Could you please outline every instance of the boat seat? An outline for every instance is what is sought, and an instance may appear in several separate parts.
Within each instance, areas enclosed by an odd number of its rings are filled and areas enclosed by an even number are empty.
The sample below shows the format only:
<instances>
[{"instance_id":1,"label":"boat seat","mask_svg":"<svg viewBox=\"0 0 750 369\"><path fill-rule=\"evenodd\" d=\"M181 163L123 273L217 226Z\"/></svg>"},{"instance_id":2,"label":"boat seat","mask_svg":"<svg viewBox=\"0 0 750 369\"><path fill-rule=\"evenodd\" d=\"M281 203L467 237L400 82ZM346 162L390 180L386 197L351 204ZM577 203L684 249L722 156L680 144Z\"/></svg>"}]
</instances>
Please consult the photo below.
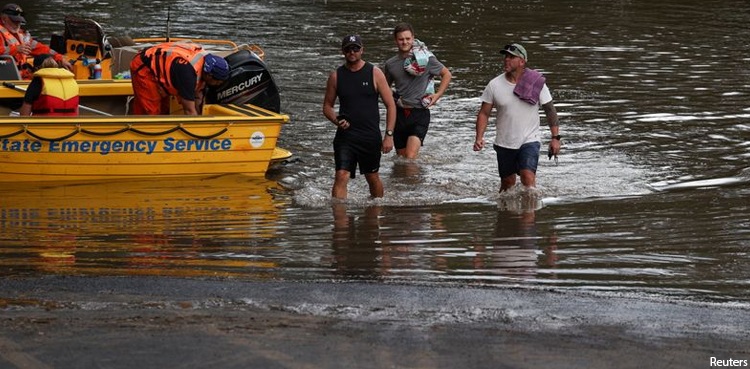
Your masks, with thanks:
<instances>
[{"instance_id":1,"label":"boat seat","mask_svg":"<svg viewBox=\"0 0 750 369\"><path fill-rule=\"evenodd\" d=\"M22 79L15 60L12 56L8 55L0 55L0 80L20 80Z\"/></svg>"},{"instance_id":2,"label":"boat seat","mask_svg":"<svg viewBox=\"0 0 750 369\"><path fill-rule=\"evenodd\" d=\"M66 41L71 40L83 42L95 45L99 49L99 53L103 58L108 52L105 41L105 35L101 26L95 21L88 19L79 18L74 16L65 16L64 21L64 32L63 36Z\"/></svg>"}]
</instances>

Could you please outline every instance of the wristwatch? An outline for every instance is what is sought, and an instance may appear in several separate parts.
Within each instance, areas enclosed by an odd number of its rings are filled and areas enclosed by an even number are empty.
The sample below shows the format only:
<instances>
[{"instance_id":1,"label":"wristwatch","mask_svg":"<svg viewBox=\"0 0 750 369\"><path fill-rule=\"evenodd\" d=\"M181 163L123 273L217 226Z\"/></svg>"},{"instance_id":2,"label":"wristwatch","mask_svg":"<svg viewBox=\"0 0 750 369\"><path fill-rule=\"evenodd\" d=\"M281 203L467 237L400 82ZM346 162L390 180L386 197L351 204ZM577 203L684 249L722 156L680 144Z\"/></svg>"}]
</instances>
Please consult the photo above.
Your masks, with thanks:
<instances>
[{"instance_id":1,"label":"wristwatch","mask_svg":"<svg viewBox=\"0 0 750 369\"><path fill-rule=\"evenodd\" d=\"M557 136L553 136L550 138L555 139L561 141L561 136L559 135L555 135Z\"/></svg>"},{"instance_id":2,"label":"wristwatch","mask_svg":"<svg viewBox=\"0 0 750 369\"><path fill-rule=\"evenodd\" d=\"M386 130L385 134L387 135L385 136L393 136L394 133L393 130Z\"/></svg>"}]
</instances>

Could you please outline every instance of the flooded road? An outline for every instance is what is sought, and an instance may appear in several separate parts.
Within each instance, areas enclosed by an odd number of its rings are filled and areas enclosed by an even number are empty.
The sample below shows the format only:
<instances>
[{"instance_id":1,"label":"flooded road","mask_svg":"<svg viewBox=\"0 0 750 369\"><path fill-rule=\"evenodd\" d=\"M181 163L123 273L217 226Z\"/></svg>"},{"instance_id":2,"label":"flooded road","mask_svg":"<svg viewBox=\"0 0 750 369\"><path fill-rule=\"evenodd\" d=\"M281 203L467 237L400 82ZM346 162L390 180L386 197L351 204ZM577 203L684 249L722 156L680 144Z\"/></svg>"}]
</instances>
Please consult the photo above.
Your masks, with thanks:
<instances>
[{"instance_id":1,"label":"flooded road","mask_svg":"<svg viewBox=\"0 0 750 369\"><path fill-rule=\"evenodd\" d=\"M282 109L292 120L283 130L280 145L295 152L295 159L269 172L267 180L228 177L165 183L156 180L125 183L49 185L3 184L0 202L0 276L79 275L213 276L252 280L323 281L374 281L413 284L575 289L591 292L621 292L699 300L750 303L750 119L748 55L750 4L745 1L566 1L511 2L389 1L380 2L285 0L183 4L171 10L171 34L261 44L282 92ZM385 155L380 169L387 196L372 202L361 177L350 184L350 199L346 205L332 206L329 199L333 175L333 128L321 114L325 77L342 62L338 48L342 35L359 32L365 41L364 58L379 65L395 52L390 31L399 20L412 22L419 37L455 75L446 95L432 110L433 121L419 160L410 163ZM535 195L516 191L501 197L493 151L473 152L474 122L482 89L500 70L499 47L514 40L527 46L530 66L545 73L560 116L563 150L558 165L542 156ZM60 31L66 13L96 19L111 34L143 37L164 35L167 2L94 4L87 2L29 1L25 8L30 29L36 37Z\"/></svg>"}]
</instances>

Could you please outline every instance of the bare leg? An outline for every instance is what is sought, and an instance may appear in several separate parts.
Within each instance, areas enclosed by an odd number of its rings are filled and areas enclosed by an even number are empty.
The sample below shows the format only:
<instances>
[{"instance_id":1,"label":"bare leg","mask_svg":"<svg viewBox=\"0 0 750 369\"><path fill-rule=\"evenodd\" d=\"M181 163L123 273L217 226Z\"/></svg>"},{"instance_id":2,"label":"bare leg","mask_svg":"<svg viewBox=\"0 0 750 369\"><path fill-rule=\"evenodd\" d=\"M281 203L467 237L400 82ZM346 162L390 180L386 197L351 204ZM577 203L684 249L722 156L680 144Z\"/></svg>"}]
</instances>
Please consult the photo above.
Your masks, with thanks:
<instances>
[{"instance_id":1,"label":"bare leg","mask_svg":"<svg viewBox=\"0 0 750 369\"><path fill-rule=\"evenodd\" d=\"M384 191L383 185L378 173L369 173L364 175L369 186L371 196L374 198L378 198L383 197Z\"/></svg>"},{"instance_id":2,"label":"bare leg","mask_svg":"<svg viewBox=\"0 0 750 369\"><path fill-rule=\"evenodd\" d=\"M516 182L516 176L517 175L513 174L512 175L505 177L504 176L501 180L501 187L500 192L503 192L508 190L514 186Z\"/></svg>"},{"instance_id":3,"label":"bare leg","mask_svg":"<svg viewBox=\"0 0 750 369\"><path fill-rule=\"evenodd\" d=\"M521 183L527 188L534 188L536 187L535 182L536 177L534 172L530 170L525 169L521 169L520 172Z\"/></svg>"},{"instance_id":4,"label":"bare leg","mask_svg":"<svg viewBox=\"0 0 750 369\"><path fill-rule=\"evenodd\" d=\"M413 159L417 158L420 149L422 145L421 140L416 136L409 136L408 138L406 148L397 150L398 155L409 159Z\"/></svg>"},{"instance_id":5,"label":"bare leg","mask_svg":"<svg viewBox=\"0 0 750 369\"><path fill-rule=\"evenodd\" d=\"M350 172L345 170L336 170L334 182L332 189L332 197L336 199L347 199L347 187L350 175Z\"/></svg>"}]
</instances>

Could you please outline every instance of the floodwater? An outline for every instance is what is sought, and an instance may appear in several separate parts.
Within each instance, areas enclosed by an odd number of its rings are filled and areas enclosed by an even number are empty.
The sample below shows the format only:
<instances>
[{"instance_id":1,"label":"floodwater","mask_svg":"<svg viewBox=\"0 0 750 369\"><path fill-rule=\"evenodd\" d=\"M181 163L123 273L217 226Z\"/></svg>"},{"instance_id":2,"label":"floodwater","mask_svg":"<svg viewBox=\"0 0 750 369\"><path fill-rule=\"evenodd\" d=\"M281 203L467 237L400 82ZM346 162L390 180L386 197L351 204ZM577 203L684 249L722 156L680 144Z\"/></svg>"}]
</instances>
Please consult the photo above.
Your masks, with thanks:
<instances>
[{"instance_id":1,"label":"floodwater","mask_svg":"<svg viewBox=\"0 0 750 369\"><path fill-rule=\"evenodd\" d=\"M282 92L282 109L292 120L283 130L280 145L293 151L296 158L270 171L266 180L231 177L164 183L159 180L65 185L3 185L0 201L0 276L79 275L136 275L213 276L254 280L358 280L390 283L572 289L744 303L750 302L750 81L748 48L750 5L746 0L684 1L385 1L298 0L193 2L83 2L55 0L25 2L31 32L39 37L61 31L63 14L95 19L112 35L163 36L168 28L172 35L227 39L261 45ZM420 158L411 162L384 155L381 168L387 196L370 201L363 177L351 181L347 204L332 205L329 198L333 175L332 140L335 128L321 116L325 77L342 61L338 42L347 33L359 33L365 41L365 59L380 64L395 51L390 32L398 21L409 21L417 28L417 35L454 73L447 95L432 110L433 122ZM530 66L545 73L561 118L563 150L558 163L547 160L544 144L536 191L517 190L500 196L493 150L473 153L474 122L483 86L501 70L499 47L514 40L526 45Z\"/></svg>"}]
</instances>

